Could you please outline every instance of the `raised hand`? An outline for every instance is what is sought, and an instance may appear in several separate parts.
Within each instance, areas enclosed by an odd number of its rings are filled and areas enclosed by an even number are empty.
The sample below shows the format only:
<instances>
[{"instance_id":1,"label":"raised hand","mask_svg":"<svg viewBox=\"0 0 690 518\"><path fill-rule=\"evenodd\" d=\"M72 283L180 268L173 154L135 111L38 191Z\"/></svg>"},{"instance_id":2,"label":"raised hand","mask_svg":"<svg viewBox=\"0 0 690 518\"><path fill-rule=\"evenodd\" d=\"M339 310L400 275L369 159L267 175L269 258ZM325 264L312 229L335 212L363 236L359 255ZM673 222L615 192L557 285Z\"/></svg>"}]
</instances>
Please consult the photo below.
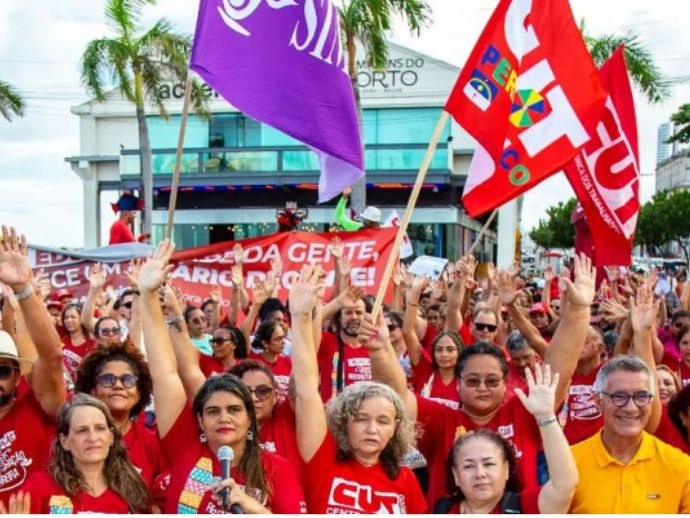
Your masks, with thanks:
<instances>
[{"instance_id":1,"label":"raised hand","mask_svg":"<svg viewBox=\"0 0 690 518\"><path fill-rule=\"evenodd\" d=\"M134 290L138 290L138 277L142 262L142 259L134 259L130 261L128 270L125 273L130 283L131 288Z\"/></svg>"},{"instance_id":2,"label":"raised hand","mask_svg":"<svg viewBox=\"0 0 690 518\"><path fill-rule=\"evenodd\" d=\"M252 302L259 306L263 305L270 296L266 283L262 281L257 281L254 286L252 290Z\"/></svg>"},{"instance_id":3,"label":"raised hand","mask_svg":"<svg viewBox=\"0 0 690 518\"><path fill-rule=\"evenodd\" d=\"M376 324L370 314L364 314L360 326L357 338L358 342L364 345L370 351L381 349L386 346L390 339L389 332L383 316L383 312L379 312Z\"/></svg>"},{"instance_id":4,"label":"raised hand","mask_svg":"<svg viewBox=\"0 0 690 518\"><path fill-rule=\"evenodd\" d=\"M2 240L0 240L0 282L9 285L15 292L19 292L25 289L28 285L32 284L33 279L33 275L28 258L28 245L25 235L18 236L14 227L2 226Z\"/></svg>"},{"instance_id":5,"label":"raised hand","mask_svg":"<svg viewBox=\"0 0 690 518\"><path fill-rule=\"evenodd\" d=\"M631 322L634 332L639 332L646 331L652 328L656 321L656 318L659 311L660 300L654 301L651 289L648 285L643 285L638 289L636 297L630 297L631 318Z\"/></svg>"},{"instance_id":6,"label":"raised hand","mask_svg":"<svg viewBox=\"0 0 690 518\"><path fill-rule=\"evenodd\" d=\"M280 257L276 257L275 259L271 259L270 262L271 270L276 278L280 278L282 274L283 265L282 260Z\"/></svg>"},{"instance_id":7,"label":"raised hand","mask_svg":"<svg viewBox=\"0 0 690 518\"><path fill-rule=\"evenodd\" d=\"M429 285L429 280L425 277L415 276L409 289L415 304L419 300L419 296Z\"/></svg>"},{"instance_id":8,"label":"raised hand","mask_svg":"<svg viewBox=\"0 0 690 518\"><path fill-rule=\"evenodd\" d=\"M341 278L349 280L351 277L351 271L352 267L348 257L344 257L339 261L338 265L340 272Z\"/></svg>"},{"instance_id":9,"label":"raised hand","mask_svg":"<svg viewBox=\"0 0 690 518\"><path fill-rule=\"evenodd\" d=\"M144 264L141 266L138 277L138 285L140 290L147 291L156 291L165 282L168 272L173 269L173 265L168 264L176 245L165 238L158 246L154 254L149 254Z\"/></svg>"},{"instance_id":10,"label":"raised hand","mask_svg":"<svg viewBox=\"0 0 690 518\"><path fill-rule=\"evenodd\" d=\"M585 306L589 307L592 303L595 292L595 287L596 271L592 264L591 259L585 255L581 253L578 258L577 254L574 258L574 269L575 281L574 285L567 277L562 277L566 287L567 300L569 305L578 306Z\"/></svg>"},{"instance_id":11,"label":"raised hand","mask_svg":"<svg viewBox=\"0 0 690 518\"><path fill-rule=\"evenodd\" d=\"M333 256L337 262L343 257L344 251L344 245L339 237L334 237L330 245L332 257Z\"/></svg>"},{"instance_id":12,"label":"raised hand","mask_svg":"<svg viewBox=\"0 0 690 518\"><path fill-rule=\"evenodd\" d=\"M401 265L398 261L394 267L391 277L391 281L393 282L394 286L398 286L402 283L403 277L401 271Z\"/></svg>"},{"instance_id":13,"label":"raised hand","mask_svg":"<svg viewBox=\"0 0 690 518\"><path fill-rule=\"evenodd\" d=\"M549 285L550 287L551 283L555 277L555 273L551 265L547 265L544 269L543 277L545 282L545 290Z\"/></svg>"},{"instance_id":14,"label":"raised hand","mask_svg":"<svg viewBox=\"0 0 690 518\"><path fill-rule=\"evenodd\" d=\"M231 274L231 280L234 288L238 288L242 286L243 282L243 270L241 264L236 264L232 267Z\"/></svg>"},{"instance_id":15,"label":"raised hand","mask_svg":"<svg viewBox=\"0 0 690 518\"><path fill-rule=\"evenodd\" d=\"M180 304L176 291L177 288L173 288L168 282L163 289L163 299L164 309L167 316L171 317L175 317L181 315L183 310L184 306Z\"/></svg>"},{"instance_id":16,"label":"raised hand","mask_svg":"<svg viewBox=\"0 0 690 518\"><path fill-rule=\"evenodd\" d=\"M342 306L351 306L355 304L361 298L366 294L361 286L350 285L346 290L342 292L337 296L336 300L338 300Z\"/></svg>"},{"instance_id":17,"label":"raised hand","mask_svg":"<svg viewBox=\"0 0 690 518\"><path fill-rule=\"evenodd\" d=\"M212 304L216 305L220 304L222 296L222 290L220 286L218 285L214 285L211 289L209 293L209 299L212 303Z\"/></svg>"},{"instance_id":18,"label":"raised hand","mask_svg":"<svg viewBox=\"0 0 690 518\"><path fill-rule=\"evenodd\" d=\"M105 272L102 267L101 263L96 263L90 268L89 277L90 286L93 291L98 291L104 288L107 276Z\"/></svg>"},{"instance_id":19,"label":"raised hand","mask_svg":"<svg viewBox=\"0 0 690 518\"><path fill-rule=\"evenodd\" d=\"M619 273L618 268L617 266L605 266L604 269L608 279L609 283L614 284L612 283L617 282Z\"/></svg>"},{"instance_id":20,"label":"raised hand","mask_svg":"<svg viewBox=\"0 0 690 518\"><path fill-rule=\"evenodd\" d=\"M315 305L320 287L322 272L321 267L311 264L307 264L302 267L299 276L292 286L289 293L289 306L290 312L293 317L307 316L311 317L312 311Z\"/></svg>"},{"instance_id":21,"label":"raised hand","mask_svg":"<svg viewBox=\"0 0 690 518\"><path fill-rule=\"evenodd\" d=\"M507 271L498 268L496 275L496 282L500 297L503 305L510 306L514 304L518 296L518 292L515 286L515 277Z\"/></svg>"},{"instance_id":22,"label":"raised hand","mask_svg":"<svg viewBox=\"0 0 690 518\"><path fill-rule=\"evenodd\" d=\"M2 298L0 297L4 302L8 304L10 308L16 312L19 308L19 303L16 298L12 289L8 286L4 285L0 285Z\"/></svg>"},{"instance_id":23,"label":"raised hand","mask_svg":"<svg viewBox=\"0 0 690 518\"><path fill-rule=\"evenodd\" d=\"M518 388L514 389L516 394L529 413L533 415L536 419L542 419L550 417L554 415L555 393L559 378L559 374L555 373L552 378L550 365L544 364L542 373L542 366L536 363L533 375L529 368L525 368L525 372L529 395L526 395L522 389Z\"/></svg>"},{"instance_id":24,"label":"raised hand","mask_svg":"<svg viewBox=\"0 0 690 518\"><path fill-rule=\"evenodd\" d=\"M274 276L276 275L272 271L268 273L265 283L265 288L267 293L269 297L273 297L276 293L278 288L279 281L279 277Z\"/></svg>"},{"instance_id":25,"label":"raised hand","mask_svg":"<svg viewBox=\"0 0 690 518\"><path fill-rule=\"evenodd\" d=\"M233 248L233 253L234 263L237 265L242 265L243 261L243 248L241 244L240 243L236 243Z\"/></svg>"},{"instance_id":26,"label":"raised hand","mask_svg":"<svg viewBox=\"0 0 690 518\"><path fill-rule=\"evenodd\" d=\"M625 320L628 316L628 312L626 308L622 305L618 303L611 299L606 299L601 302L600 307L601 311L605 314L608 319L615 320Z\"/></svg>"},{"instance_id":27,"label":"raised hand","mask_svg":"<svg viewBox=\"0 0 690 518\"><path fill-rule=\"evenodd\" d=\"M0 514L30 514L30 506L31 498L30 493L19 490L16 494L10 495L7 506L0 500Z\"/></svg>"}]
</instances>

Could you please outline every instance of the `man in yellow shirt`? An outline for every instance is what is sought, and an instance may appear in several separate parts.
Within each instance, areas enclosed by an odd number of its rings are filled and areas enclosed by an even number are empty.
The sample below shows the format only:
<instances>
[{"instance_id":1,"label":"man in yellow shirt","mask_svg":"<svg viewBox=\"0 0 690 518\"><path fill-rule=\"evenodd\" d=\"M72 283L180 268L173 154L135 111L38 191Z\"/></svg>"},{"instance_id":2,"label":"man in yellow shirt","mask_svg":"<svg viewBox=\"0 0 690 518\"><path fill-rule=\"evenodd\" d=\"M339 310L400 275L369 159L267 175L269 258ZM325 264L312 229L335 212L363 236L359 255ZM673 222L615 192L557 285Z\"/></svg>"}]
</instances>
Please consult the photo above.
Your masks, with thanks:
<instances>
[{"instance_id":1,"label":"man in yellow shirt","mask_svg":"<svg viewBox=\"0 0 690 518\"><path fill-rule=\"evenodd\" d=\"M651 415L655 390L654 378L650 369L638 356L620 355L607 362L599 371L595 384L596 399L604 418L604 426L599 433L572 447L579 473L579 480L569 513L586 514L657 514L690 513L690 457L644 431L645 426Z\"/></svg>"}]
</instances>

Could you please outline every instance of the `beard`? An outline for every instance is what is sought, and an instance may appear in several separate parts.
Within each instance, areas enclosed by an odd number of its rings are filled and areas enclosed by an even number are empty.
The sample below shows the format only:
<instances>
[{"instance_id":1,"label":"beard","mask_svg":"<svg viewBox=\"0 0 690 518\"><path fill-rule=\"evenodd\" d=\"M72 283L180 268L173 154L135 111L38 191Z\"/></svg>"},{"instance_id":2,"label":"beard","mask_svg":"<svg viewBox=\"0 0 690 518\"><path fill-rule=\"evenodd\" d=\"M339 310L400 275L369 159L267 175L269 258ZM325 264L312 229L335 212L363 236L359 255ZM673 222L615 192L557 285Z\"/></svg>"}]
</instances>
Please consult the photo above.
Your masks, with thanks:
<instances>
[{"instance_id":1,"label":"beard","mask_svg":"<svg viewBox=\"0 0 690 518\"><path fill-rule=\"evenodd\" d=\"M15 393L16 391L14 389L8 393L5 393L3 390L0 395L0 407L4 407L10 403L15 397Z\"/></svg>"},{"instance_id":2,"label":"beard","mask_svg":"<svg viewBox=\"0 0 690 518\"><path fill-rule=\"evenodd\" d=\"M351 337L355 337L358 336L359 331L360 327L360 322L349 322L348 325L342 328L342 332L346 335Z\"/></svg>"}]
</instances>

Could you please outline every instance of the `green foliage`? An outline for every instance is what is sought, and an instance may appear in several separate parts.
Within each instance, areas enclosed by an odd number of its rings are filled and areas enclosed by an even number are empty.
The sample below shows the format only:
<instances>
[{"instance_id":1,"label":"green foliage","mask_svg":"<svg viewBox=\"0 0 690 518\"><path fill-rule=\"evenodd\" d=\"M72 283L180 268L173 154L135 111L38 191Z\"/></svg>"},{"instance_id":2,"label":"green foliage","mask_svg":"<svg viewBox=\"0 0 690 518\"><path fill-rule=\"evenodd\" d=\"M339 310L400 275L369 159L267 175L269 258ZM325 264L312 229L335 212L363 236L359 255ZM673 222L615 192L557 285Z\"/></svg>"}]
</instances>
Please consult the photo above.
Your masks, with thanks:
<instances>
[{"instance_id":1,"label":"green foliage","mask_svg":"<svg viewBox=\"0 0 690 518\"><path fill-rule=\"evenodd\" d=\"M678 243L683 250L687 260L688 254L686 240L690 235L690 192L685 190L663 191L657 194L648 202L641 207L635 238L636 244L643 245L657 250L667 243L672 242Z\"/></svg>"},{"instance_id":2,"label":"green foliage","mask_svg":"<svg viewBox=\"0 0 690 518\"><path fill-rule=\"evenodd\" d=\"M667 143L677 142L682 143L690 143L690 104L684 104L679 107L678 111L671 116L671 120L674 124L676 130L672 136L667 141Z\"/></svg>"},{"instance_id":3,"label":"green foliage","mask_svg":"<svg viewBox=\"0 0 690 518\"><path fill-rule=\"evenodd\" d=\"M25 103L18 91L8 83L0 80L0 114L9 121L13 115L22 116L24 115Z\"/></svg>"},{"instance_id":4,"label":"green foliage","mask_svg":"<svg viewBox=\"0 0 690 518\"><path fill-rule=\"evenodd\" d=\"M556 205L547 209L547 219L539 219L539 224L533 229L529 233L530 238L539 246L546 249L553 248L570 248L574 246L575 236L575 228L570 219L577 202L576 198L571 198L566 203L560 202Z\"/></svg>"}]
</instances>

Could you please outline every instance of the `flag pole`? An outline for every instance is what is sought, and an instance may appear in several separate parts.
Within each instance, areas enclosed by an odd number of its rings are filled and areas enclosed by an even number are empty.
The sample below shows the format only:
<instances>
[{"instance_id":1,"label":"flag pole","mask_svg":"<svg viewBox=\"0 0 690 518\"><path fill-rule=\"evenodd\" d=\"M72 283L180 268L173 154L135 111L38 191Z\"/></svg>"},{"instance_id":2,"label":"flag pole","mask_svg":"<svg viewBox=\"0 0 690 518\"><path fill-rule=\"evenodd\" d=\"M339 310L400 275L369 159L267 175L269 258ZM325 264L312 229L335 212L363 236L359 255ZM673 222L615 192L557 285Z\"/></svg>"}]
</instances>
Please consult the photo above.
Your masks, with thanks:
<instances>
[{"instance_id":1,"label":"flag pole","mask_svg":"<svg viewBox=\"0 0 690 518\"><path fill-rule=\"evenodd\" d=\"M449 116L450 115L444 110L439 118L419 171L404 214L401 221L396 237L383 274L373 309L371 314L375 321L381 308L387 287L395 265L398 260L399 250L405 235L423 183L427 173L437 144Z\"/></svg>"},{"instance_id":2,"label":"flag pole","mask_svg":"<svg viewBox=\"0 0 690 518\"><path fill-rule=\"evenodd\" d=\"M181 166L182 153L184 145L184 141L192 88L193 81L191 71L188 72L185 88L185 93L178 141L174 171L171 188L169 203L168 216L166 234L166 239L172 239L173 226L176 203L179 184L179 178Z\"/></svg>"},{"instance_id":3,"label":"flag pole","mask_svg":"<svg viewBox=\"0 0 690 518\"><path fill-rule=\"evenodd\" d=\"M492 222L495 218L498 213L498 209L494 209L490 216L485 223L481 229L474 242L466 254L468 256L472 254L475 249L478 245L481 239Z\"/></svg>"}]
</instances>

